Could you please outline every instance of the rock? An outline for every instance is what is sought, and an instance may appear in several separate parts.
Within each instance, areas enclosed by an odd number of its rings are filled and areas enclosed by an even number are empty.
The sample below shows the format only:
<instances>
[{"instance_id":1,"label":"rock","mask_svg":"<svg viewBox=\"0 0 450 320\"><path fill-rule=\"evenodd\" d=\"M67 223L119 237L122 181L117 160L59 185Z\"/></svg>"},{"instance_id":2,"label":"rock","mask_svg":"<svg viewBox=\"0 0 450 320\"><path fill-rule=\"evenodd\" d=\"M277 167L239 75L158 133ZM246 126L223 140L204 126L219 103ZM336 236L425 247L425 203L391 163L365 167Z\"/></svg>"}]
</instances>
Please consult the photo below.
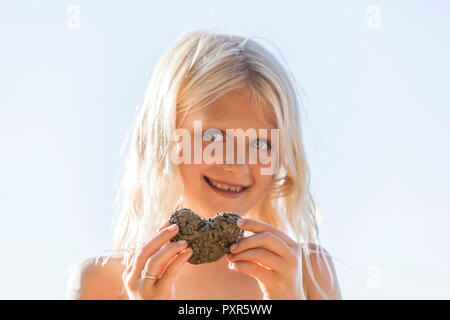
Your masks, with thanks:
<instances>
[{"instance_id":1,"label":"rock","mask_svg":"<svg viewBox=\"0 0 450 320\"><path fill-rule=\"evenodd\" d=\"M190 264L198 264L214 262L218 260L226 254L230 253L229 248L232 244L236 243L243 236L244 231L238 228L236 223L241 217L235 213L227 212L218 213L215 217L207 219L202 218L191 210L186 208L182 208L172 213L169 219L171 224L177 224L179 228L179 233L170 240L174 242L184 239L193 250L192 254L188 261Z\"/></svg>"}]
</instances>

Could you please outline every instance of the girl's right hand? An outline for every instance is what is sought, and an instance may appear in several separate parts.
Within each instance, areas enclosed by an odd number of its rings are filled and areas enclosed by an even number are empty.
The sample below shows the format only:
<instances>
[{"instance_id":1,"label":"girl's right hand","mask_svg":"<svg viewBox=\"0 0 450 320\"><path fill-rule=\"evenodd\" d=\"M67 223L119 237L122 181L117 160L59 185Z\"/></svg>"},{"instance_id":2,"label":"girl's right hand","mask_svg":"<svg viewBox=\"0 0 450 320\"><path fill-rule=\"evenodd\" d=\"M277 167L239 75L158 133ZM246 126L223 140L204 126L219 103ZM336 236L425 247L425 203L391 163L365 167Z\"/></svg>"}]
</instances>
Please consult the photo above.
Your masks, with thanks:
<instances>
[{"instance_id":1,"label":"girl's right hand","mask_svg":"<svg viewBox=\"0 0 450 320\"><path fill-rule=\"evenodd\" d=\"M187 243L170 242L170 241L178 232L178 227L176 224L170 225L170 221L166 221L156 234L147 242L142 246L123 272L122 277L129 299L136 300L170 300L174 299L174 292L173 287L175 279L181 269L193 252L191 247L186 249ZM141 278L142 271L145 267L146 274L160 277L155 280L145 278Z\"/></svg>"}]
</instances>

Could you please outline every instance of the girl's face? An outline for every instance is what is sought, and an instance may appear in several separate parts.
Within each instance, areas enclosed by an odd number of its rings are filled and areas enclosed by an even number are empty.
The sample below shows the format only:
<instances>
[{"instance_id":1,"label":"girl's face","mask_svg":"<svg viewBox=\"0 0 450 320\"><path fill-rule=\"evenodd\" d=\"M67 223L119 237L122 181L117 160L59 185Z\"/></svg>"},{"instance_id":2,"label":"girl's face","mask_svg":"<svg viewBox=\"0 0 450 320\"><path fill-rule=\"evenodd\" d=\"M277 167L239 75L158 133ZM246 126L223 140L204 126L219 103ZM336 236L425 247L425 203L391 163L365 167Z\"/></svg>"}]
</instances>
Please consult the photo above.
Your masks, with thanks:
<instances>
[{"instance_id":1,"label":"girl's face","mask_svg":"<svg viewBox=\"0 0 450 320\"><path fill-rule=\"evenodd\" d=\"M264 173L261 169L273 166L273 164L262 163L258 155L256 161L249 161L249 156L252 149L257 152L266 152L273 160L275 151L270 148L272 138L270 129L275 128L263 121L265 116L258 113L259 107L252 104L244 90L235 90L223 96L207 107L188 114L180 125L181 119L177 119L177 128L188 130L191 137L191 151L190 162L178 164L183 186L182 194L183 198L182 206L192 210L204 218L212 217L221 212L233 212L242 216L268 193L272 182L273 174ZM223 165L215 163L209 164L205 163L205 151L212 150L213 144L221 145L222 153L221 157ZM194 152L201 151L201 164L194 163ZM245 144L238 144L239 134L237 129L242 129L241 137L245 137ZM244 133L249 129L254 129L257 136L250 136ZM259 129L267 129L267 137L259 135ZM227 128L233 130L235 136L226 135ZM194 148L195 134L200 143ZM194 132L194 121L196 121L197 128ZM215 152L208 151L212 156L216 156ZM228 154L228 163L232 159L232 164L226 163ZM239 152L241 161L237 162ZM201 131L198 129L201 123Z\"/></svg>"}]
</instances>

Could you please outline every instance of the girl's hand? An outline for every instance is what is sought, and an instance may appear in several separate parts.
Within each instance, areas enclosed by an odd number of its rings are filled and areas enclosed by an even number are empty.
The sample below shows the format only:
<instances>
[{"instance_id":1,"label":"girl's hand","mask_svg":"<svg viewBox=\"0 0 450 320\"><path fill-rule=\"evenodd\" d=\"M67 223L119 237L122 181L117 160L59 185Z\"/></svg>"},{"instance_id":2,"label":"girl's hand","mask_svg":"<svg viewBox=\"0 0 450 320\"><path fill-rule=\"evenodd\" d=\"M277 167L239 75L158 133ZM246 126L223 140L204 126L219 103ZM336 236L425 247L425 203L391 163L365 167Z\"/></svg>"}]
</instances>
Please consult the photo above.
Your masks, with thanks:
<instances>
[{"instance_id":1,"label":"girl's hand","mask_svg":"<svg viewBox=\"0 0 450 320\"><path fill-rule=\"evenodd\" d=\"M176 224L170 225L170 221L166 221L156 234L146 243L142 246L123 272L122 277L129 299L162 300L167 300L174 299L174 292L173 288L174 280L184 264L193 252L191 248L186 249L187 243L181 244L173 242L168 242L178 233L178 227ZM144 267L147 274L161 278L155 280L141 277Z\"/></svg>"},{"instance_id":2,"label":"girl's hand","mask_svg":"<svg viewBox=\"0 0 450 320\"><path fill-rule=\"evenodd\" d=\"M302 253L301 246L293 240L284 232L268 224L252 219L247 218L238 220L237 224L240 229L250 231L256 234L244 238L230 247L231 254L226 255L229 261L229 268L236 271L240 271L255 278L257 280L266 300L287 300L289 299L300 300L306 299L303 289L302 276Z\"/></svg>"}]
</instances>

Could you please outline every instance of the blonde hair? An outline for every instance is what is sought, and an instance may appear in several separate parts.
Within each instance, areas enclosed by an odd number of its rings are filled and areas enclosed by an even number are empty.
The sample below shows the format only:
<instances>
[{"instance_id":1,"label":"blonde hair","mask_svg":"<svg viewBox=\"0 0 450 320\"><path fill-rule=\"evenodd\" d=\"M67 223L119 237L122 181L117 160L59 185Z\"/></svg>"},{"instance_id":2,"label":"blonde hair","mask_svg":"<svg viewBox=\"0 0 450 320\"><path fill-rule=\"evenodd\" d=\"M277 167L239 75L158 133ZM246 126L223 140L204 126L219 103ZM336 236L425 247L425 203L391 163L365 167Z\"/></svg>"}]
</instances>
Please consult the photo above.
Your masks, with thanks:
<instances>
[{"instance_id":1,"label":"blonde hair","mask_svg":"<svg viewBox=\"0 0 450 320\"><path fill-rule=\"evenodd\" d=\"M318 244L318 211L309 190L310 176L302 140L299 96L290 72L266 49L251 38L202 30L185 33L173 44L156 65L141 106L137 115L123 169L123 174L114 204L116 217L113 240L113 253L122 257L125 264L135 252L141 243L149 239L174 210L180 208L179 177L177 167L170 160L169 151L173 145L172 135L176 127L177 116L195 108L202 108L231 90L245 88L251 98L260 105L269 106L280 135L279 169L274 177L271 191L246 214L250 217L268 223L292 235L298 243L303 244L308 270L310 270L310 243ZM324 254L321 246L317 246L319 254ZM328 259L324 259L329 271Z\"/></svg>"}]
</instances>

